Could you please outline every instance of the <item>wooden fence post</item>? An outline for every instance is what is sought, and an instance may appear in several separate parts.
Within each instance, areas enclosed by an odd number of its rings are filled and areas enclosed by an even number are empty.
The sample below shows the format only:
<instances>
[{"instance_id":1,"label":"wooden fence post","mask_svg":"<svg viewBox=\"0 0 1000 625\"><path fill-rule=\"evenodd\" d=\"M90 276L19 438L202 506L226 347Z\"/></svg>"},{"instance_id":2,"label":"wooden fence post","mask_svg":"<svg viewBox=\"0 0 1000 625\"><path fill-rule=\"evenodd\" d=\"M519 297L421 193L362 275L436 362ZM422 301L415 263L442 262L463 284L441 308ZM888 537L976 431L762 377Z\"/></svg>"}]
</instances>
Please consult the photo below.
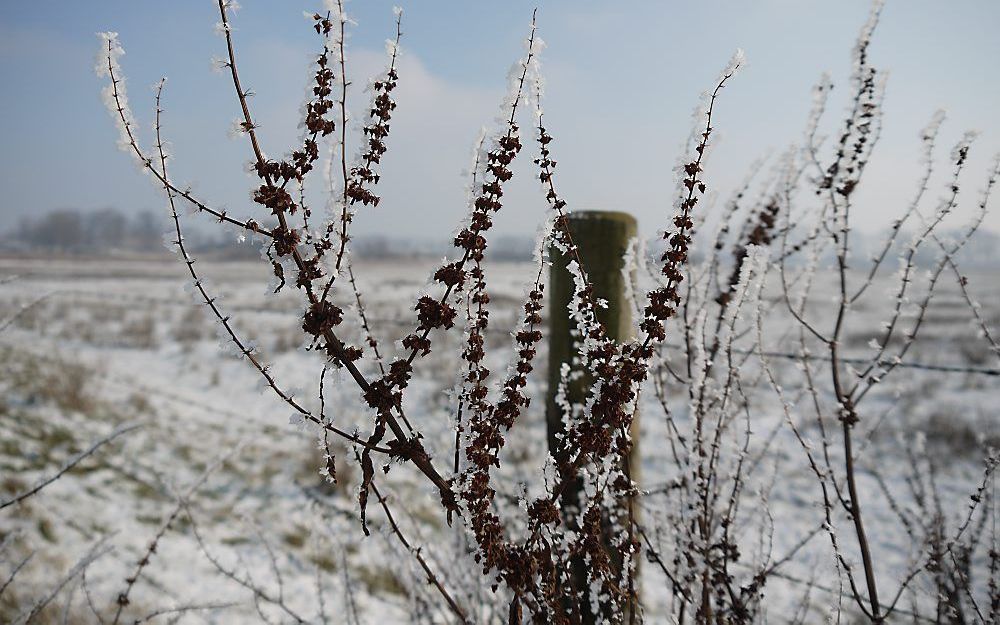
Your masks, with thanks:
<instances>
[{"instance_id":1,"label":"wooden fence post","mask_svg":"<svg viewBox=\"0 0 1000 625\"><path fill-rule=\"evenodd\" d=\"M607 211L580 211L569 213L568 219L573 241L578 247L583 267L594 290L594 297L606 300L609 307L597 310L597 318L610 338L624 342L633 337L633 329L631 303L625 299L626 285L622 270L625 252L630 240L638 234L635 217L623 212ZM563 429L563 414L555 400L563 363L571 363L575 348L568 308L574 289L574 281L567 269L567 259L553 248L550 278L548 390L546 409L548 444L553 457L560 460L556 437ZM578 482L562 494L562 513L572 516L579 512L582 483ZM639 450L638 414L631 427L633 446L628 468L633 481L638 482ZM567 399L573 404L583 404L593 381L583 378L569 385ZM588 604L585 566L582 559L574 563L572 573L577 596L585 597L584 606ZM593 619L585 616L584 623L592 623Z\"/></svg>"}]
</instances>

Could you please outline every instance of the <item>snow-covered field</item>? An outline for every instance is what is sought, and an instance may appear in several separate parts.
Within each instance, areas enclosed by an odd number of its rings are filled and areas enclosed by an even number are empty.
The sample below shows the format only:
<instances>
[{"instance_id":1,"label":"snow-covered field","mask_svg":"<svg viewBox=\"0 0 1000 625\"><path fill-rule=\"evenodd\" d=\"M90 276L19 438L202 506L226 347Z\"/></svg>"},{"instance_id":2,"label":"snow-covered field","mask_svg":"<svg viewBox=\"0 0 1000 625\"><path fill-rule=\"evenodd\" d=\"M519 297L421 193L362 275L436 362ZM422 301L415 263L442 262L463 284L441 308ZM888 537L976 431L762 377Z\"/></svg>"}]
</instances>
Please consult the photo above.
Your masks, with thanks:
<instances>
[{"instance_id":1,"label":"snow-covered field","mask_svg":"<svg viewBox=\"0 0 1000 625\"><path fill-rule=\"evenodd\" d=\"M20 493L122 424L139 424L99 449L35 496L0 511L0 586L17 572L0 592L0 621L16 621L44 602L40 622L112 620L122 592L129 598L121 613L129 622L150 618L181 622L452 622L415 560L398 541L376 501L368 506L373 535L364 538L357 515L358 467L345 447L338 448L338 485L324 483L316 434L289 424L289 408L261 387L258 374L243 361L221 353L215 325L184 291L183 265L163 260L53 260L0 258L0 465L0 501ZM984 447L1000 438L998 378L980 373L899 369L867 401L859 438L860 485L877 568L889 581L905 573L915 552L878 480L907 507L914 482L907 449L931 463L950 528L956 528L982 475ZM742 538L748 558L763 544L774 562L811 536L765 585L767 622L788 622L801 606L807 622L818 622L842 594L821 517L816 482L769 386L761 375L757 388L748 389L755 459L745 510L756 521ZM255 342L279 381L316 409L322 357L303 350L299 295L292 290L275 297L267 293L268 268L259 263L205 263L198 264L240 332ZM376 477L406 537L481 622L507 621L465 550L466 536L447 526L432 493L409 466ZM356 269L375 333L389 354L415 318L412 307L435 265L433 260L360 264ZM457 379L459 331L437 338L433 354L419 363L406 408L434 457L451 458L454 433L447 391ZM943 283L908 361L934 365L990 368L999 364L977 332L956 287ZM544 367L527 391L536 399L511 435L501 475L511 498L537 475L545 459ZM644 501L642 513L653 537L668 531L656 492L673 479L666 452L667 424L658 401L650 391L641 404ZM491 266L490 369L504 372L521 299L533 269L528 263ZM886 296L854 308L858 318L845 334L846 354L864 356L891 303L888 280L871 287ZM371 430L353 385L330 373L325 384L325 409L343 429ZM645 621L667 622L666 579L653 564L642 564ZM969 275L990 326L1000 327L1000 282L987 273ZM775 306L764 321L770 349L789 349L789 318ZM771 364L792 397L795 362L774 358ZM843 514L837 519L848 558L856 553ZM807 411L792 412L805 434L817 437ZM129 582L153 540L156 548L131 589ZM826 296L819 296L814 313L822 318ZM927 580L917 578L914 589L929 588ZM87 564L86 575L73 575L79 564Z\"/></svg>"}]
</instances>

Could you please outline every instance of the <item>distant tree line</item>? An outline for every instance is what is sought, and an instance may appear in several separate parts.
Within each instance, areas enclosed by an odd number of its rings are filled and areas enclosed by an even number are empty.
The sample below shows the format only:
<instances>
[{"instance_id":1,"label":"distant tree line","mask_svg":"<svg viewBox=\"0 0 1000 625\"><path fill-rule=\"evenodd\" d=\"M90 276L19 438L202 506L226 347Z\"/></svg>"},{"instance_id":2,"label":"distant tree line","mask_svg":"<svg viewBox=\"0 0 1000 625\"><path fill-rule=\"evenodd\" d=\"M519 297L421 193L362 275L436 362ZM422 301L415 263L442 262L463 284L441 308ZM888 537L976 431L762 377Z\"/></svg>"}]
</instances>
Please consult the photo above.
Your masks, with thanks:
<instances>
[{"instance_id":1,"label":"distant tree line","mask_svg":"<svg viewBox=\"0 0 1000 625\"><path fill-rule=\"evenodd\" d=\"M35 250L59 252L69 254L112 254L124 252L167 253L162 242L169 226L165 217L149 210L127 213L117 208L104 208L99 210L61 209L22 218L16 227L0 236L0 250L13 251ZM366 259L437 257L448 252L450 241L425 238L402 238L375 234L357 236L352 252L355 257ZM215 233L210 234L193 230L186 235L192 250L232 259L259 259L259 245L248 238L240 244L234 236ZM507 235L498 237L494 258L503 261L529 260L534 246L529 236Z\"/></svg>"},{"instance_id":2,"label":"distant tree line","mask_svg":"<svg viewBox=\"0 0 1000 625\"><path fill-rule=\"evenodd\" d=\"M40 250L74 254L112 255L118 253L165 253L164 234L168 229L167 219L151 209L127 213L117 208L104 208L99 210L59 209L21 219L17 226L0 237L0 251ZM382 234L360 234L354 240L352 254L359 259L389 259L438 257L446 254L451 244L447 240L413 237L405 238ZM192 250L222 258L257 260L260 255L259 243L247 239L241 243L234 236L224 233L207 233L193 228L186 236ZM1000 235L988 229L979 229L956 256L967 269L1000 267ZM494 260L508 262L530 260L534 243L529 236L509 234L499 236L491 246ZM886 237L886 231L868 233L859 231L854 233L854 246L860 257L870 257L879 253L879 248ZM921 248L914 257L914 265L924 267L933 263L933 253ZM899 253L913 234L904 229L895 238L893 253ZM947 239L959 237L957 232L943 231L940 237ZM662 252L652 240L649 252L654 256ZM692 256L697 261L705 260L699 252Z\"/></svg>"},{"instance_id":3,"label":"distant tree line","mask_svg":"<svg viewBox=\"0 0 1000 625\"><path fill-rule=\"evenodd\" d=\"M162 234L167 224L152 211L143 211L127 214L115 208L105 208L94 211L83 211L76 209L59 209L36 216L23 218L15 228L3 237L2 246L6 249L34 249L72 253L109 253L117 251L147 251L161 249Z\"/></svg>"}]
</instances>

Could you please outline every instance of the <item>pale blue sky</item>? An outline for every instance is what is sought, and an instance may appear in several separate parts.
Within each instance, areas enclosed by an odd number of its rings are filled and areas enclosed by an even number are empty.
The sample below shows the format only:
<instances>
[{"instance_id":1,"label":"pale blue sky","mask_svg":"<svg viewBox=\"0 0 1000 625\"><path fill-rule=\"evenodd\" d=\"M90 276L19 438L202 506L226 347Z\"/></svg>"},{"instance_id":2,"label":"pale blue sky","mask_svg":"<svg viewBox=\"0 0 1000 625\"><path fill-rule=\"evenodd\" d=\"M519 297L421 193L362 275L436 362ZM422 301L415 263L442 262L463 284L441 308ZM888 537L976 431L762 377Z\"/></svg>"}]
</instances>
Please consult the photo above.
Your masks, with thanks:
<instances>
[{"instance_id":1,"label":"pale blue sky","mask_svg":"<svg viewBox=\"0 0 1000 625\"><path fill-rule=\"evenodd\" d=\"M491 2L353 0L347 10L358 22L348 41L353 80L360 86L382 65L384 41L392 32L392 4L405 8L399 103L384 165L383 204L357 218L357 231L442 237L456 225L465 211L463 169L480 126L494 122L509 66L519 57L533 5L538 4L540 34L548 45L541 58L547 78L547 117L559 166L559 187L572 207L631 210L648 234L667 223L677 151L689 132L691 110L738 46L745 49L749 62L719 103L719 140L706 174L710 187L724 192L741 180L750 160L799 138L810 104L810 88L824 70L830 71L837 86L831 112L836 116L844 111L850 48L869 8L864 0L818 2L785 0L685 2L499 1ZM115 146L117 134L98 97L102 82L92 73L99 30L117 30L127 53L122 61L129 82L132 105L145 133L151 121L152 91L146 88L163 75L168 76L166 131L175 146L174 178L192 184L201 196L238 214L255 209L247 199L252 182L242 170L249 155L245 142L227 137L237 110L229 80L211 69L210 59L224 52L224 41L212 33L218 15L211 0L55 0L47 2L5 0L0 6L0 231L10 228L20 216L56 208L160 209L163 197ZM1000 69L1000 1L889 0L872 49L873 64L890 70L883 142L860 196L859 224L869 229L886 225L905 203L917 174L918 132L939 106L948 110L940 156L969 128L983 132L972 154L964 209L956 219L969 216L990 158L1000 147ZM318 8L319 2L246 0L234 19L243 80L258 93L253 102L265 150L281 155L296 142L298 114L316 41L301 13ZM500 232L532 232L545 207L530 169L535 147L529 144L507 195L507 210L497 221ZM1000 229L1000 210L986 224Z\"/></svg>"}]
</instances>

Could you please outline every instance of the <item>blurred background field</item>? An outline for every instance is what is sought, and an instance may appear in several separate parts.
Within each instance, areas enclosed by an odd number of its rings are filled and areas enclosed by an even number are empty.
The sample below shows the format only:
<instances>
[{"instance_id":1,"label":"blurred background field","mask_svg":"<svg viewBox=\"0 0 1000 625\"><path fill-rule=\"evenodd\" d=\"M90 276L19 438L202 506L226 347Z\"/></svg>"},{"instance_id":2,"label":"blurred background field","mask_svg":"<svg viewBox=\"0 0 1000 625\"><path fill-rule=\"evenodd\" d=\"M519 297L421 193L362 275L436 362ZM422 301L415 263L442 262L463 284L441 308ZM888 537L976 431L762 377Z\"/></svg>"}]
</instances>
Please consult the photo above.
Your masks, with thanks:
<instances>
[{"instance_id":1,"label":"blurred background field","mask_svg":"<svg viewBox=\"0 0 1000 625\"><path fill-rule=\"evenodd\" d=\"M22 491L125 422L142 425L104 446L39 495L5 511L0 520L0 579L30 556L0 600L0 620L13 620L96 544L104 549L83 578L75 577L41 614L56 623L65 614L87 615L86 603L112 604L135 563L177 505L177 496L210 473L166 533L133 593L127 613L144 614L181 605L198 608L172 615L184 622L225 622L255 618L255 608L281 623L291 617L255 595L240 580L268 589L304 618L351 607L363 621L447 618L408 569L416 564L385 531L385 517L372 512L373 536L359 540L355 465L340 448L337 487L323 482L315 435L289 424L289 408L261 389L256 372L235 357L222 355L215 324L184 291L183 266L170 258L136 256L110 259L11 257L0 258L0 368L0 486L3 498ZM981 478L983 449L1000 437L995 410L1000 394L997 377L966 372L944 374L908 369L881 387L861 431L859 480L869 496L867 517L879 567L902 571L908 563L904 537L881 489L899 493L913 487L908 451L924 436L930 472L946 501L963 501ZM830 566L814 483L762 377L759 389L750 389L755 450L770 449L750 475L759 495L768 499L771 519L761 514L740 539L750 551L769 541L775 558L808 540L769 584L767 612L778 623L791 616L808 592L811 614L822 614L840 591L815 580L817 568ZM257 261L204 262L199 269L222 297L222 308L258 347L278 378L306 402L315 402L320 355L303 350L299 300L293 291L275 297L265 292L266 266ZM448 580L476 574L459 532L446 526L432 495L407 466L389 472L385 490L399 511L401 527ZM414 321L413 305L436 262L431 258L358 261L368 314L385 353ZM928 325L909 360L923 363L974 368L995 366L958 294L945 284L926 316ZM455 383L459 361L452 356L462 335L454 331L438 337L434 351L418 369L408 411L429 436L426 442L435 457L450 458L453 434L447 392ZM523 261L491 265L491 370L502 371L510 355L511 336L532 265ZM512 433L502 471L510 502L541 468L546 456L543 389L535 382L527 390L536 400ZM665 459L666 422L651 392L641 407L644 507L655 522L657 493L674 478ZM366 432L368 417L352 387L329 380L326 391L327 411L341 428ZM980 296L984 316L993 327L1000 325L1000 283L982 271L969 273L970 288ZM660 623L667 608L661 602L666 581L651 564L642 568L647 621ZM787 317L775 306L764 321L773 346L789 342ZM872 335L847 333L848 355L865 356ZM877 328L888 311L873 304L860 328ZM778 374L797 363L774 361ZM496 617L482 600L484 621ZM808 435L815 426L804 419L801 426ZM767 526L784 528L769 536Z\"/></svg>"}]
</instances>

